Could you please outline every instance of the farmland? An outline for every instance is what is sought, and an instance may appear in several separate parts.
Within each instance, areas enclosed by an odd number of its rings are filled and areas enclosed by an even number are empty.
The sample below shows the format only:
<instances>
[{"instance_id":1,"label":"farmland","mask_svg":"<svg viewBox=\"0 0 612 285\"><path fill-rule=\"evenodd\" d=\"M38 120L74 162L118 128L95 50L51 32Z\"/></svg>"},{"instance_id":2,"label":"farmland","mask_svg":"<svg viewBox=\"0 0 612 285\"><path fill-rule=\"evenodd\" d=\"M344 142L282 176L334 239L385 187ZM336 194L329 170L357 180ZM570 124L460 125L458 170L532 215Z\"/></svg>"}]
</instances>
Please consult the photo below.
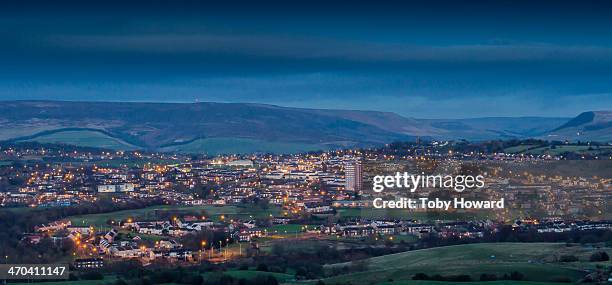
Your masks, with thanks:
<instances>
[{"instance_id":1,"label":"farmland","mask_svg":"<svg viewBox=\"0 0 612 285\"><path fill-rule=\"evenodd\" d=\"M117 138L115 138L101 132L85 130L67 130L65 131L52 132L33 137L23 141L35 141L41 143L56 143L67 144L86 147L96 147L121 150L133 150L139 148Z\"/></svg>"},{"instance_id":2,"label":"farmland","mask_svg":"<svg viewBox=\"0 0 612 285\"><path fill-rule=\"evenodd\" d=\"M471 276L474 281L483 273L500 276L515 271L519 272L525 276L527 280L543 282L551 281L555 278L566 278L575 281L585 275L585 270L594 267L594 263L584 262L595 249L576 246L568 247L564 244L538 243L496 243L494 244L473 244L433 248L406 252L370 258L366 260L367 267L366 271L332 277L324 280L327 283L344 282L349 281L353 284L367 284L384 280L409 280L417 273L425 273L429 275L439 274L443 276L448 276L465 274ZM579 258L579 262L562 263L557 261L561 255L573 255ZM327 265L327 269L350 265L346 263Z\"/></svg>"},{"instance_id":3,"label":"farmland","mask_svg":"<svg viewBox=\"0 0 612 285\"><path fill-rule=\"evenodd\" d=\"M221 219L230 219L234 217L249 218L250 216L255 217L260 217L279 214L280 209L272 207L266 210L255 207L250 207L228 206L218 207L210 205L194 206L170 205L165 205L161 206L156 206L139 209L87 215L73 216L69 218L74 225L108 226L107 221L119 221L131 218L137 220L156 219L159 213L164 212L191 214L205 214L211 219L217 221Z\"/></svg>"}]
</instances>

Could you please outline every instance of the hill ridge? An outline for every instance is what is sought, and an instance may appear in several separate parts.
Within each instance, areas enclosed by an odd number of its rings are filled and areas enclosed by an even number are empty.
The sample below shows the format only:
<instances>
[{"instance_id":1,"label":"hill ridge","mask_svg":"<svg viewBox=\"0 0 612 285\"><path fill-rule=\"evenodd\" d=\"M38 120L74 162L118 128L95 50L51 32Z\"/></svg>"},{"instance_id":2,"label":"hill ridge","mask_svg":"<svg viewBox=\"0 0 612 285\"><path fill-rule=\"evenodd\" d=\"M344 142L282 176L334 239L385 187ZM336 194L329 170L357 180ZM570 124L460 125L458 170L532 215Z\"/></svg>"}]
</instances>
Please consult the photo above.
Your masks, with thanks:
<instances>
[{"instance_id":1,"label":"hill ridge","mask_svg":"<svg viewBox=\"0 0 612 285\"><path fill-rule=\"evenodd\" d=\"M491 117L460 119L422 119L405 117L394 112L298 108L258 103L231 103L209 102L179 103L147 102L127 102L28 100L0 101L0 140L17 140L32 139L66 130L93 130L140 148L151 150L179 151L188 144L192 148L197 141L217 138L247 140L252 145L259 141L305 145L309 150L319 145L332 149L359 146L374 146L400 140L414 140L417 136L425 139L458 140L480 140L543 137L550 138L551 131L578 119L535 117ZM605 135L609 127L605 115L595 124L587 126L586 130L591 133Z\"/></svg>"}]
</instances>

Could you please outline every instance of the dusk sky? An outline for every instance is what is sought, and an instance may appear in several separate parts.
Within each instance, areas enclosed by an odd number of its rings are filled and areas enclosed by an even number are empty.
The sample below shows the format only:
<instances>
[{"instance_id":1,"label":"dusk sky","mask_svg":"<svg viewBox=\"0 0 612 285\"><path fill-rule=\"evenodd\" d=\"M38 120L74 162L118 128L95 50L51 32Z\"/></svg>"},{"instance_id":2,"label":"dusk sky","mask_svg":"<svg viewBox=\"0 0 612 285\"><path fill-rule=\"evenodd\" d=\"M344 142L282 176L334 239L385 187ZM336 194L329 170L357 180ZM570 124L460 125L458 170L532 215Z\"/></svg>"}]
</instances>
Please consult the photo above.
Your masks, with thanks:
<instances>
[{"instance_id":1,"label":"dusk sky","mask_svg":"<svg viewBox=\"0 0 612 285\"><path fill-rule=\"evenodd\" d=\"M450 1L390 2L366 5L302 1L252 3L230 2L225 6L194 2L160 1L127 4L106 1L95 4L91 1L65 2L3 1L0 7L0 100L47 99L51 100L189 102L199 101L267 103L295 107L392 111L405 116L423 118L453 118L495 116L555 116L572 117L584 111L612 109L612 2L574 1Z\"/></svg>"}]
</instances>

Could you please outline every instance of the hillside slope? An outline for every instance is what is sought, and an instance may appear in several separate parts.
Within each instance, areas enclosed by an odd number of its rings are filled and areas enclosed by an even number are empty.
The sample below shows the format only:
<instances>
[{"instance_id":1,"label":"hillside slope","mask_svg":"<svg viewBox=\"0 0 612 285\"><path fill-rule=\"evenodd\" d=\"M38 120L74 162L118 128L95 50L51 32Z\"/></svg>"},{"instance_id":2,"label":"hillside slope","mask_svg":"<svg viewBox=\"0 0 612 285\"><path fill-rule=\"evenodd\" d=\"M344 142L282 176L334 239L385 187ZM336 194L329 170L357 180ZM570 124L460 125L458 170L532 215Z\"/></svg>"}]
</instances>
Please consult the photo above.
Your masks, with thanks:
<instances>
[{"instance_id":1,"label":"hillside slope","mask_svg":"<svg viewBox=\"0 0 612 285\"><path fill-rule=\"evenodd\" d=\"M250 104L208 103L185 104L173 103L138 103L90 102L14 101L16 102L0 102L0 139L13 140L35 139L46 132L64 129L83 129L98 130L114 138L119 139L128 144L147 149L156 149L190 143L200 139L213 138L235 138L279 142L288 142L306 144L323 144L332 147L379 144L395 140L410 139L410 136L385 130L373 125L336 116L331 113L318 114L305 109L285 108L270 105Z\"/></svg>"},{"instance_id":2,"label":"hillside slope","mask_svg":"<svg viewBox=\"0 0 612 285\"><path fill-rule=\"evenodd\" d=\"M594 266L593 264L581 263L563 263L556 261L560 255L575 255L582 261L588 261L589 257L596 249L577 246L569 247L560 243L488 243L486 244L471 244L442 247L411 251L369 258L362 262L367 265L367 271L341 275L325 279L325 283L345 282L349 281L353 284L369 284L389 279L400 280L409 280L417 273L424 273L430 275L439 274L443 276L459 275L463 274L470 275L475 281L483 273L501 276L516 270L526 276L527 280L534 281L549 281L555 277L566 277L575 281L585 275L582 267ZM341 267L350 265L350 263L327 265L328 270L334 267ZM604 249L610 253L609 248Z\"/></svg>"},{"instance_id":3,"label":"hillside slope","mask_svg":"<svg viewBox=\"0 0 612 285\"><path fill-rule=\"evenodd\" d=\"M599 140L608 141L612 140L612 111L593 111L582 113L564 124L553 130L546 135L546 139L563 140Z\"/></svg>"},{"instance_id":4,"label":"hillside slope","mask_svg":"<svg viewBox=\"0 0 612 285\"><path fill-rule=\"evenodd\" d=\"M522 117L516 118L431 119L408 118L389 112L294 108L262 104L238 103L160 103L104 102L26 101L0 101L0 140L51 142L95 146L97 138L103 141L100 145L118 149L140 149L168 151L219 153L236 152L297 152L359 146L373 146L400 140L412 140L416 137L453 140L481 140L541 137L552 139L563 139L580 130L581 138L587 134L590 139L612 139L610 128L610 112L592 112L569 121L565 118Z\"/></svg>"}]
</instances>

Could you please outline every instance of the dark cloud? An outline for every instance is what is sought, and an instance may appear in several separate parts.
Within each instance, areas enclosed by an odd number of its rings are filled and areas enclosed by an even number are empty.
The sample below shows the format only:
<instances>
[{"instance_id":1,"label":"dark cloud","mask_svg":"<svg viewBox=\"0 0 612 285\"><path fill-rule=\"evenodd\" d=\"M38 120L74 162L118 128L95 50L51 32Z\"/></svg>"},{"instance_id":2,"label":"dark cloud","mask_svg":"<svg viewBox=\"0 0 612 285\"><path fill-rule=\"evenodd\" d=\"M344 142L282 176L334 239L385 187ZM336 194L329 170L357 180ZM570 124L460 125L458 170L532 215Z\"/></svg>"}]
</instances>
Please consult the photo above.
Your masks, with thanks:
<instances>
[{"instance_id":1,"label":"dark cloud","mask_svg":"<svg viewBox=\"0 0 612 285\"><path fill-rule=\"evenodd\" d=\"M191 101L258 102L307 107L389 110L416 117L467 117L485 115L538 115L571 116L582 110L611 108L612 102L612 43L610 29L612 22L611 3L603 1L447 1L392 2L376 5L309 2L305 3L235 3L224 5L195 1L139 3L93 2L80 1L0 4L0 62L0 99L124 100L133 101Z\"/></svg>"},{"instance_id":2,"label":"dark cloud","mask_svg":"<svg viewBox=\"0 0 612 285\"><path fill-rule=\"evenodd\" d=\"M75 36L50 36L45 42L52 47L78 51L146 53L161 54L198 54L219 53L266 57L281 57L301 59L329 59L384 62L389 61L445 61L478 62L532 61L588 61L607 62L612 61L612 48L599 46L566 46L538 43L508 44L450 45L444 46L410 45L332 40L334 39L302 38L262 35L170 35L166 34L154 35L97 35Z\"/></svg>"}]
</instances>

